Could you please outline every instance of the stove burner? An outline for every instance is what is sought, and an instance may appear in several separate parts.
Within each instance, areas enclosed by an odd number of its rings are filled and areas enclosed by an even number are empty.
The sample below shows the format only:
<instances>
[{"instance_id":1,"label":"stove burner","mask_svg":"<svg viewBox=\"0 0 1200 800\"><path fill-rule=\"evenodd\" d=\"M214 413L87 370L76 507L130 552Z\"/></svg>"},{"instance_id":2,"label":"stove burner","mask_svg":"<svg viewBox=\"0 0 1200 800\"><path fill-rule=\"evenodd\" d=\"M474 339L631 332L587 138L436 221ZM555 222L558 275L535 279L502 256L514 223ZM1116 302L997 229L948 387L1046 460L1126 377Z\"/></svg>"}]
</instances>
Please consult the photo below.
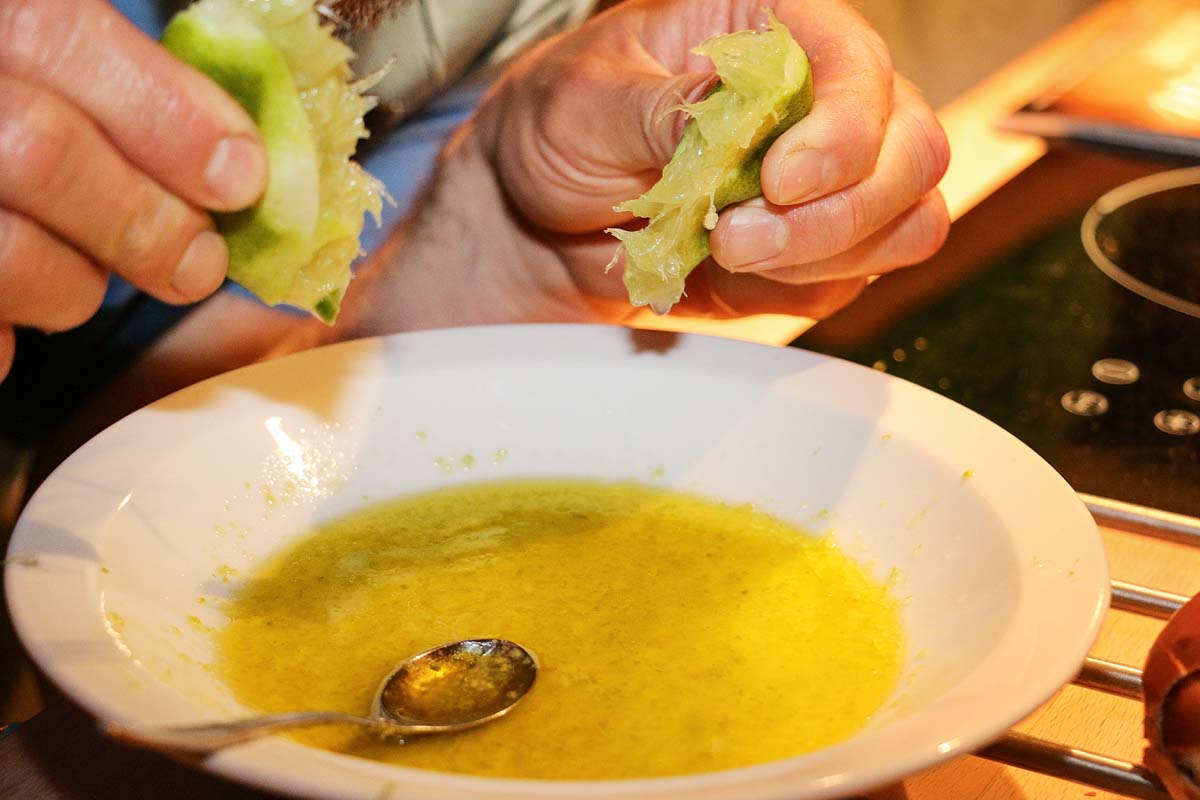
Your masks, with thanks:
<instances>
[{"instance_id":1,"label":"stove burner","mask_svg":"<svg viewBox=\"0 0 1200 800\"><path fill-rule=\"evenodd\" d=\"M1200 216L1200 167L1191 167L1151 175L1127 183L1101 196L1085 215L1081 227L1082 244L1094 264L1117 283L1149 300L1182 313L1200 317L1200 281L1197 269L1200 264L1200 227L1195 223Z\"/></svg>"},{"instance_id":2,"label":"stove burner","mask_svg":"<svg viewBox=\"0 0 1200 800\"><path fill-rule=\"evenodd\" d=\"M1164 433L1177 436L1188 436L1200 433L1200 416L1189 411L1174 409L1159 411L1154 418L1154 423L1157 428Z\"/></svg>"},{"instance_id":3,"label":"stove burner","mask_svg":"<svg viewBox=\"0 0 1200 800\"><path fill-rule=\"evenodd\" d=\"M1129 385L1137 382L1140 377L1140 371L1137 365L1127 360L1115 358L1107 358L1096 361L1092 366L1092 375L1101 382L1112 385Z\"/></svg>"},{"instance_id":4,"label":"stove burner","mask_svg":"<svg viewBox=\"0 0 1200 800\"><path fill-rule=\"evenodd\" d=\"M1061 405L1066 411L1079 416L1091 417L1106 414L1109 409L1109 401L1103 394L1090 390L1073 390L1065 393L1061 399Z\"/></svg>"}]
</instances>

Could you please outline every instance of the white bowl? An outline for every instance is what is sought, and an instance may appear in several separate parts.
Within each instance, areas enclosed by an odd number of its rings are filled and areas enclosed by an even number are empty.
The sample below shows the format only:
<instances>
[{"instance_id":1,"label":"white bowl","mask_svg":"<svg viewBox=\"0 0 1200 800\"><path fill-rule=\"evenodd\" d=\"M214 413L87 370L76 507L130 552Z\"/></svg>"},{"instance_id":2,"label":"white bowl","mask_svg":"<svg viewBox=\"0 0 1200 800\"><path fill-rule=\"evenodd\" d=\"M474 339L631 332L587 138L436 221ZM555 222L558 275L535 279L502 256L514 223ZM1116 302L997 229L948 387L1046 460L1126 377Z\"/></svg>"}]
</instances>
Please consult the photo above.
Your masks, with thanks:
<instances>
[{"instance_id":1,"label":"white bowl","mask_svg":"<svg viewBox=\"0 0 1200 800\"><path fill-rule=\"evenodd\" d=\"M213 653L208 627L222 623L218 604L197 605L197 595L223 595L259 561L319 523L372 500L468 481L535 476L642 479L758 506L813 529L832 529L842 547L885 575L898 567L910 656L901 688L866 729L843 743L807 755L753 767L674 778L602 782L549 782L485 779L401 768L271 739L225 750L203 762L208 769L241 782L304 796L363 798L579 798L583 797L810 798L841 796L885 783L994 740L1074 676L1093 641L1108 600L1107 564L1093 520L1067 484L1028 448L987 420L931 392L869 369L810 353L703 337L584 326L511 326L427 332L337 345L237 371L186 389L117 423L71 457L37 492L14 531L6 574L8 601L20 636L41 669L97 716L129 722L179 723L247 713L205 665Z\"/></svg>"}]
</instances>

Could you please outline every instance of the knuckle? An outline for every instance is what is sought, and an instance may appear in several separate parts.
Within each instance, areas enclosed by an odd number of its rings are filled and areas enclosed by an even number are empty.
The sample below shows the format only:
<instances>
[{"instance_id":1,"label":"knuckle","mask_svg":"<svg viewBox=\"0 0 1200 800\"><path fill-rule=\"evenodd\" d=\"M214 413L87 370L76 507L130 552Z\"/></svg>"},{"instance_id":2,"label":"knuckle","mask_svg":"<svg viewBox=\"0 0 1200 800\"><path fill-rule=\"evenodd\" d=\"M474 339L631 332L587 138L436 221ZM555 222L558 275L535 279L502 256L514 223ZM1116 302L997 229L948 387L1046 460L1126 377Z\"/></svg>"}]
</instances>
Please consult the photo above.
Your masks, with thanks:
<instances>
[{"instance_id":1,"label":"knuckle","mask_svg":"<svg viewBox=\"0 0 1200 800\"><path fill-rule=\"evenodd\" d=\"M827 240L822 252L826 256L844 252L873 232L873 205L866 192L855 187L835 195L832 219L838 221L827 228Z\"/></svg>"},{"instance_id":2,"label":"knuckle","mask_svg":"<svg viewBox=\"0 0 1200 800\"><path fill-rule=\"evenodd\" d=\"M104 298L107 281L96 272L95 278L81 283L77 288L71 304L65 309L63 319L59 321L63 330L77 327L92 318L100 309Z\"/></svg>"},{"instance_id":3,"label":"knuckle","mask_svg":"<svg viewBox=\"0 0 1200 800\"><path fill-rule=\"evenodd\" d=\"M939 121L931 113L930 122L927 128L931 150L934 155L933 162L934 168L933 172L935 184L939 182L946 173L949 167L952 155L948 137Z\"/></svg>"},{"instance_id":4,"label":"knuckle","mask_svg":"<svg viewBox=\"0 0 1200 800\"><path fill-rule=\"evenodd\" d=\"M0 150L3 154L5 193L20 193L37 191L50 193L63 192L73 173L70 167L74 126L65 120L48 96L27 86L6 86L0 101Z\"/></svg>"},{"instance_id":5,"label":"knuckle","mask_svg":"<svg viewBox=\"0 0 1200 800\"><path fill-rule=\"evenodd\" d=\"M0 0L0 62L18 74L53 75L65 58L69 56L73 42L81 32L79 6L79 0Z\"/></svg>"},{"instance_id":6,"label":"knuckle","mask_svg":"<svg viewBox=\"0 0 1200 800\"><path fill-rule=\"evenodd\" d=\"M15 280L15 270L22 262L19 251L18 233L14 218L0 209L0 293L11 295L16 293L17 287L12 285Z\"/></svg>"},{"instance_id":7,"label":"knuckle","mask_svg":"<svg viewBox=\"0 0 1200 800\"><path fill-rule=\"evenodd\" d=\"M144 190L138 190L128 205L121 212L112 228L108 245L105 249L107 257L115 263L135 272L144 272L152 260L156 244L156 222L161 213L161 207L146 197Z\"/></svg>"},{"instance_id":8,"label":"knuckle","mask_svg":"<svg viewBox=\"0 0 1200 800\"><path fill-rule=\"evenodd\" d=\"M24 65L31 60L40 58L40 50L46 44L45 37L46 28L53 25L49 0L0 0L0 62L11 68Z\"/></svg>"},{"instance_id":9,"label":"knuckle","mask_svg":"<svg viewBox=\"0 0 1200 800\"><path fill-rule=\"evenodd\" d=\"M525 103L512 102L508 108L515 109L527 103L536 108L540 107L544 111L559 110L564 93L557 90L564 72L574 80L580 79L578 71L570 69L564 53L557 51L547 51L543 48L535 48L513 68L505 84L508 90Z\"/></svg>"},{"instance_id":10,"label":"knuckle","mask_svg":"<svg viewBox=\"0 0 1200 800\"><path fill-rule=\"evenodd\" d=\"M825 109L828 117L825 149L835 158L843 186L868 178L874 171L884 144L889 115L881 112L872 104L863 102L858 88L847 86L830 95L838 101Z\"/></svg>"},{"instance_id":11,"label":"knuckle","mask_svg":"<svg viewBox=\"0 0 1200 800\"><path fill-rule=\"evenodd\" d=\"M914 188L922 194L934 188L945 173L949 163L950 153L947 138L941 126L931 113L922 112L911 116L905 125L903 144L913 181Z\"/></svg>"},{"instance_id":12,"label":"knuckle","mask_svg":"<svg viewBox=\"0 0 1200 800\"><path fill-rule=\"evenodd\" d=\"M868 26L863 32L862 40L877 68L881 78L886 81L886 85L890 85L895 72L892 58L889 47L883 38L872 28Z\"/></svg>"},{"instance_id":13,"label":"knuckle","mask_svg":"<svg viewBox=\"0 0 1200 800\"><path fill-rule=\"evenodd\" d=\"M915 248L914 263L925 260L933 256L944 244L949 234L951 224L945 204L941 199L939 194L935 199L927 201L922 205L919 215L919 225Z\"/></svg>"},{"instance_id":14,"label":"knuckle","mask_svg":"<svg viewBox=\"0 0 1200 800\"><path fill-rule=\"evenodd\" d=\"M580 58L569 64L558 63L562 58L555 58L541 71L537 79L535 100L540 108L538 116L533 122L541 126L550 134L562 138L577 137L581 119L581 111L586 110L580 99L600 97L603 88L611 78L610 68L597 58Z\"/></svg>"},{"instance_id":15,"label":"knuckle","mask_svg":"<svg viewBox=\"0 0 1200 800\"><path fill-rule=\"evenodd\" d=\"M848 181L859 181L868 178L876 169L883 146L886 133L887 118L869 118L865 109L855 109L848 113L852 115L841 128L845 131L852 131L853 135L842 137L836 144L840 151L843 162L842 167Z\"/></svg>"},{"instance_id":16,"label":"knuckle","mask_svg":"<svg viewBox=\"0 0 1200 800\"><path fill-rule=\"evenodd\" d=\"M104 250L104 261L135 281L156 282L165 276L173 265L171 255L182 251L182 237L196 232L188 224L180 202L146 180L142 180L117 215Z\"/></svg>"},{"instance_id":17,"label":"knuckle","mask_svg":"<svg viewBox=\"0 0 1200 800\"><path fill-rule=\"evenodd\" d=\"M15 355L15 335L12 327L6 325L0 324L0 381L4 380L11 368Z\"/></svg>"},{"instance_id":18,"label":"knuckle","mask_svg":"<svg viewBox=\"0 0 1200 800\"><path fill-rule=\"evenodd\" d=\"M103 301L105 281L99 280L82 282L73 287L69 300L60 304L52 317L43 321L38 327L48 333L58 333L81 326L94 316L99 310Z\"/></svg>"},{"instance_id":19,"label":"knuckle","mask_svg":"<svg viewBox=\"0 0 1200 800\"><path fill-rule=\"evenodd\" d=\"M58 332L79 326L93 316L103 301L106 281L102 273L76 253L53 245L42 230L22 217L0 210L0 302L0 318L7 323L28 324L47 332Z\"/></svg>"},{"instance_id":20,"label":"knuckle","mask_svg":"<svg viewBox=\"0 0 1200 800\"><path fill-rule=\"evenodd\" d=\"M63 295L62 299L53 305L53 311L38 322L38 327L47 332L53 333L69 330L85 323L99 311L103 302L107 285L106 274L79 257L68 288L62 289Z\"/></svg>"}]
</instances>

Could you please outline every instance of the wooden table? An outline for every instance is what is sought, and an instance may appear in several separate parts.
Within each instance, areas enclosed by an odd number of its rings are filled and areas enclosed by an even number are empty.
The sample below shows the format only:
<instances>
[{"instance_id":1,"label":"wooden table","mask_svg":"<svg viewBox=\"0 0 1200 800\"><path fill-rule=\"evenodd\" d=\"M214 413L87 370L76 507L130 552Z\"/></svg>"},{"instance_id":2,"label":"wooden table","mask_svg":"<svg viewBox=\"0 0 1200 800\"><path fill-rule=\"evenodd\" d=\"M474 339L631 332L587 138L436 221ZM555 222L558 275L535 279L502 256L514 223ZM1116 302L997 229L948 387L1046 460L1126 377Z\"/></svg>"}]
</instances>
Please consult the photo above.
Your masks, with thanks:
<instances>
[{"instance_id":1,"label":"wooden table","mask_svg":"<svg viewBox=\"0 0 1200 800\"><path fill-rule=\"evenodd\" d=\"M226 783L156 755L128 750L102 739L87 716L61 697L51 696L44 711L0 741L0 797L67 800L155 797L256 799L264 795ZM1141 0L1115 0L1104 4L939 112L956 156L942 186L957 224L944 258L952 264L959 257L953 241L969 241L976 262L981 248L999 244L995 233L965 218L970 210L1043 155L1046 147L1036 139L997 133L992 122L1029 99L1076 52ZM1014 729L1019 732L1134 762L1142 760L1141 703L1070 685ZM1113 798L1117 795L971 756L963 756L869 796L878 800L966 798ZM1105 527L1101 529L1115 578L1186 595L1200 592L1200 549ZM1162 622L1122 611L1111 611L1092 655L1139 667ZM771 344L787 344L811 325L811 321L764 316L730 323L690 321L685 328ZM679 328L678 320L642 317L635 324L657 328Z\"/></svg>"},{"instance_id":2,"label":"wooden table","mask_svg":"<svg viewBox=\"0 0 1200 800\"><path fill-rule=\"evenodd\" d=\"M1018 726L1016 731L1136 763L1142 758L1142 703L1077 686L1069 686ZM954 760L905 782L903 796L916 800L939 798L1037 798L1043 800L1089 797L1114 798L1121 796L970 756ZM1200 592L1200 549L1110 528L1101 528L1114 579L1150 586L1188 596ZM1092 656L1140 668L1148 648L1164 623L1156 619L1120 611L1110 611Z\"/></svg>"}]
</instances>

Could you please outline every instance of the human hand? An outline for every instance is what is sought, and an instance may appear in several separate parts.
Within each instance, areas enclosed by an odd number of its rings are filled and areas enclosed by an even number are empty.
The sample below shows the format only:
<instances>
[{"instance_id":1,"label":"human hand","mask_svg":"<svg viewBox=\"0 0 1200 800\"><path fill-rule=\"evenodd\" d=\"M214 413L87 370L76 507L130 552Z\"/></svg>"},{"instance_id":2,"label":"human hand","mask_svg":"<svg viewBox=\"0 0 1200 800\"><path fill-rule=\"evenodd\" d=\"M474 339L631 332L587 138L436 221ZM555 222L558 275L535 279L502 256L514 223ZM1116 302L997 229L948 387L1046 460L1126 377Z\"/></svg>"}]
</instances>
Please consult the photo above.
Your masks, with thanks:
<instances>
[{"instance_id":1,"label":"human hand","mask_svg":"<svg viewBox=\"0 0 1200 800\"><path fill-rule=\"evenodd\" d=\"M474 130L515 215L555 250L581 292L593 298L625 299L618 271L604 272L616 244L602 229L630 222L611 207L646 191L672 154L686 120L672 110L684 100L696 100L712 85L711 64L689 50L711 35L762 26L769 5L805 49L812 63L815 99L811 113L773 143L762 164L762 197L725 210L710 237L713 258L692 273L680 311L720 317L766 312L825 317L859 294L868 276L926 259L943 243L950 224L944 201L935 187L949 163L948 145L939 124L914 87L893 72L885 44L853 8L836 0L629 0L572 33L542 44L511 67L480 110Z\"/></svg>"},{"instance_id":2,"label":"human hand","mask_svg":"<svg viewBox=\"0 0 1200 800\"><path fill-rule=\"evenodd\" d=\"M57 331L80 325L99 308L110 272L167 302L182 303L206 297L222 283L227 265L226 248L205 210L231 211L251 205L265 189L268 162L257 129L243 110L216 85L148 39L103 0L0 0L0 380L8 372L14 352L14 325Z\"/></svg>"}]
</instances>

